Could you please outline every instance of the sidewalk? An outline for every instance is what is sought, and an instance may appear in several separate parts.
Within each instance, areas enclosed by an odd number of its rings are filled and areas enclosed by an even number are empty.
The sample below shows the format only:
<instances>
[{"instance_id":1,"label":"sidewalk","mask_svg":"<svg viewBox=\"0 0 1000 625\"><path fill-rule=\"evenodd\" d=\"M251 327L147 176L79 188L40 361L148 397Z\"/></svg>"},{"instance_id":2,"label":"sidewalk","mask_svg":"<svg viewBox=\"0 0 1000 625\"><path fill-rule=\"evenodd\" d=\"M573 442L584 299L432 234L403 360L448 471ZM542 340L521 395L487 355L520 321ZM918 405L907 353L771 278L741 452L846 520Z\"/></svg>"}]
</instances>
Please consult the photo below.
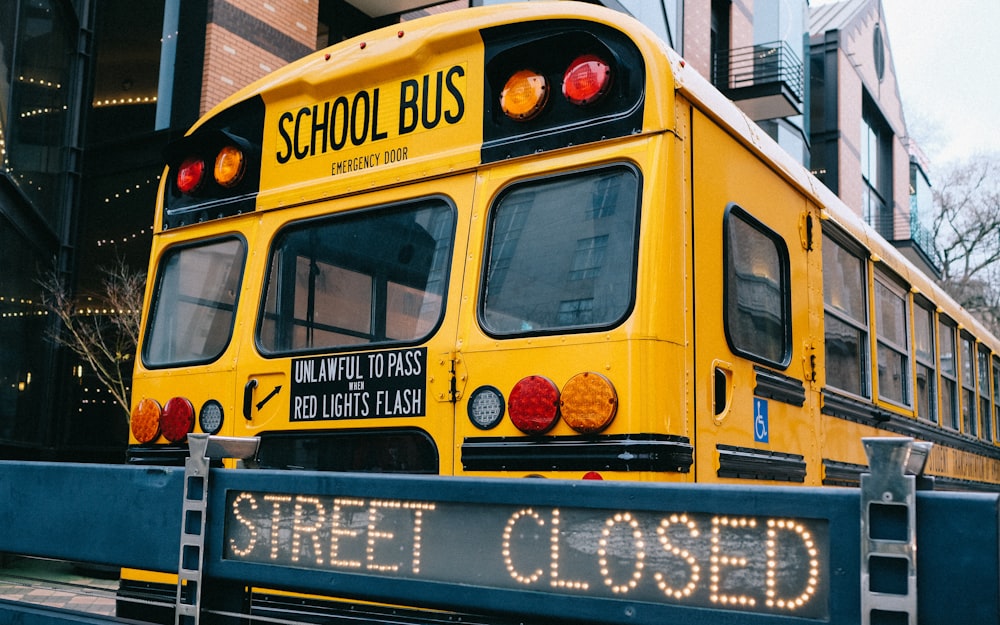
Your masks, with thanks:
<instances>
[{"instance_id":1,"label":"sidewalk","mask_svg":"<svg viewBox=\"0 0 1000 625\"><path fill-rule=\"evenodd\" d=\"M45 560L3 555L0 571L0 599L25 602L104 615L115 615L115 595L118 585L118 578L113 574L104 575L101 571L91 571L66 562Z\"/></svg>"}]
</instances>

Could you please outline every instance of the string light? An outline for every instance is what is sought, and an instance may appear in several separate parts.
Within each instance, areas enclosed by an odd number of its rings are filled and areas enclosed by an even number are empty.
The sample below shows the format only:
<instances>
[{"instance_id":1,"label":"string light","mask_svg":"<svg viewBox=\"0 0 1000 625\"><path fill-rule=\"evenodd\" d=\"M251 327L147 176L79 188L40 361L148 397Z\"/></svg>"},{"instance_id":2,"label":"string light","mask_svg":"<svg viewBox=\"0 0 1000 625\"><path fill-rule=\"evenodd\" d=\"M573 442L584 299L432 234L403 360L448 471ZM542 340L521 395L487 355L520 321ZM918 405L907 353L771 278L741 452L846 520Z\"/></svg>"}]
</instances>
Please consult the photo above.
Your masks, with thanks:
<instances>
[{"instance_id":1,"label":"string light","mask_svg":"<svg viewBox=\"0 0 1000 625\"><path fill-rule=\"evenodd\" d=\"M48 88L57 90L61 90L61 83L43 79L37 79L33 77L26 77L22 75L17 78L19 82Z\"/></svg>"},{"instance_id":2,"label":"string light","mask_svg":"<svg viewBox=\"0 0 1000 625\"><path fill-rule=\"evenodd\" d=\"M95 108L99 108L113 106L123 106L144 104L157 103L157 96L146 96L140 97L136 97L120 98L108 98L101 100L94 100L91 105Z\"/></svg>"},{"instance_id":3,"label":"string light","mask_svg":"<svg viewBox=\"0 0 1000 625\"><path fill-rule=\"evenodd\" d=\"M97 248L108 245L126 244L146 234L152 230L145 228L138 232L123 236L119 239L101 239L96 241Z\"/></svg>"}]
</instances>

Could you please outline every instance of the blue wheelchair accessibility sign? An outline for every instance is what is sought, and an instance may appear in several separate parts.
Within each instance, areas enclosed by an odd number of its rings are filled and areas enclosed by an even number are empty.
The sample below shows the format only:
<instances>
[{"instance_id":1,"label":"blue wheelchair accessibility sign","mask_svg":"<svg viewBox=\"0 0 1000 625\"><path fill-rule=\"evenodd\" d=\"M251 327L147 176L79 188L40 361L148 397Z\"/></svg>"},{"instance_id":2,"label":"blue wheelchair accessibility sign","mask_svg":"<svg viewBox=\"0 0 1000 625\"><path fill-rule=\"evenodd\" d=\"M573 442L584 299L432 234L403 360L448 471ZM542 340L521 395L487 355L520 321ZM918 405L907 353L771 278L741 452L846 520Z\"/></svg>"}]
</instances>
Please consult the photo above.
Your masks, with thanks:
<instances>
[{"instance_id":1,"label":"blue wheelchair accessibility sign","mask_svg":"<svg viewBox=\"0 0 1000 625\"><path fill-rule=\"evenodd\" d=\"M769 443L768 403L765 399L754 398L754 441L760 443Z\"/></svg>"}]
</instances>

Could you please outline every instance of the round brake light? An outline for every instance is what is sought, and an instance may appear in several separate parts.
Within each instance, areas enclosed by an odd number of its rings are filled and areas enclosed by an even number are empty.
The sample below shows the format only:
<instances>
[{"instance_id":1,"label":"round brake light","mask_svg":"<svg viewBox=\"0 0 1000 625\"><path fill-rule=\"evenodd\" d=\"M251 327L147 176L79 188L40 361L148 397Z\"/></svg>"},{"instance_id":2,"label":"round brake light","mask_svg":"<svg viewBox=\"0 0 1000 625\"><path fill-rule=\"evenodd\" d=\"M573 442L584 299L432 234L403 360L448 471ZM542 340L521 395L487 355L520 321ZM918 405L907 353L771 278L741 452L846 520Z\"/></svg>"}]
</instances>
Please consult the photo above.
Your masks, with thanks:
<instances>
[{"instance_id":1,"label":"round brake light","mask_svg":"<svg viewBox=\"0 0 1000 625\"><path fill-rule=\"evenodd\" d=\"M136 404L131 413L130 424L133 435L140 444L151 442L160 436L160 419L162 411L160 404L154 399L144 398Z\"/></svg>"},{"instance_id":2,"label":"round brake light","mask_svg":"<svg viewBox=\"0 0 1000 625\"><path fill-rule=\"evenodd\" d=\"M563 420L576 431L586 434L597 432L605 428L615 417L618 405L617 393L610 381L599 373L587 372L573 376L564 386L560 398L560 407Z\"/></svg>"},{"instance_id":3,"label":"round brake light","mask_svg":"<svg viewBox=\"0 0 1000 625\"><path fill-rule=\"evenodd\" d=\"M611 82L611 69L608 63L593 55L583 55L575 59L564 73L562 89L564 96L572 103L576 105L587 105L599 100L609 89Z\"/></svg>"},{"instance_id":4,"label":"round brake light","mask_svg":"<svg viewBox=\"0 0 1000 625\"><path fill-rule=\"evenodd\" d=\"M181 397L174 397L169 400L164 407L161 419L161 428L163 436L172 442L182 442L193 428L194 420L194 409L192 404L188 399Z\"/></svg>"},{"instance_id":5,"label":"round brake light","mask_svg":"<svg viewBox=\"0 0 1000 625\"><path fill-rule=\"evenodd\" d=\"M471 394L467 407L467 411L471 422L477 427L484 430L493 429L501 420L505 411L504 399L500 391L492 386L483 386L478 388Z\"/></svg>"},{"instance_id":6,"label":"round brake light","mask_svg":"<svg viewBox=\"0 0 1000 625\"><path fill-rule=\"evenodd\" d=\"M205 164L202 159L195 157L187 157L179 166L176 177L176 184L179 191L185 194L191 193L199 189L203 182L205 173Z\"/></svg>"},{"instance_id":7,"label":"round brake light","mask_svg":"<svg viewBox=\"0 0 1000 625\"><path fill-rule=\"evenodd\" d=\"M236 186L242 180L246 165L244 155L242 151L236 147L232 146L225 146L218 154L215 161L214 170L214 177L217 183L222 186L228 188Z\"/></svg>"},{"instance_id":8,"label":"round brake light","mask_svg":"<svg viewBox=\"0 0 1000 625\"><path fill-rule=\"evenodd\" d=\"M208 434L215 434L220 431L224 420L224 412L221 404L213 399L209 399L202 407L199 413L199 424L202 431Z\"/></svg>"},{"instance_id":9,"label":"round brake light","mask_svg":"<svg viewBox=\"0 0 1000 625\"><path fill-rule=\"evenodd\" d=\"M551 429L558 419L559 413L559 392L553 381L541 376L529 376L519 381L510 392L508 404L508 411L512 422L518 429L527 434L541 434Z\"/></svg>"},{"instance_id":10,"label":"round brake light","mask_svg":"<svg viewBox=\"0 0 1000 625\"><path fill-rule=\"evenodd\" d=\"M550 90L547 79L542 75L530 70L521 70L512 75L506 83L501 93L500 100L501 109L508 117L520 121L527 121L537 116L543 109L548 100Z\"/></svg>"}]
</instances>

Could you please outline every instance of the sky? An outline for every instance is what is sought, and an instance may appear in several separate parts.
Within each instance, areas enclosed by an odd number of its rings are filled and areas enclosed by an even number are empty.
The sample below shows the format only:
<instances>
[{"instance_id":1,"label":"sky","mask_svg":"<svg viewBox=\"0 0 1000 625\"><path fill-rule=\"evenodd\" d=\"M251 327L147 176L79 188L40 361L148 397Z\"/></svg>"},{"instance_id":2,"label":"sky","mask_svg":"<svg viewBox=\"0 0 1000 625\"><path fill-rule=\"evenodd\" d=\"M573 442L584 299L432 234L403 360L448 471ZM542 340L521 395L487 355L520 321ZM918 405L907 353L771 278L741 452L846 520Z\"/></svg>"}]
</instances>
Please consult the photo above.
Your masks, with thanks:
<instances>
[{"instance_id":1,"label":"sky","mask_svg":"<svg viewBox=\"0 0 1000 625\"><path fill-rule=\"evenodd\" d=\"M938 166L962 161L978 154L1000 152L1000 47L996 39L996 30L1000 24L1000 0L882 0L885 13L885 24L908 127L930 160L932 170Z\"/></svg>"}]
</instances>

